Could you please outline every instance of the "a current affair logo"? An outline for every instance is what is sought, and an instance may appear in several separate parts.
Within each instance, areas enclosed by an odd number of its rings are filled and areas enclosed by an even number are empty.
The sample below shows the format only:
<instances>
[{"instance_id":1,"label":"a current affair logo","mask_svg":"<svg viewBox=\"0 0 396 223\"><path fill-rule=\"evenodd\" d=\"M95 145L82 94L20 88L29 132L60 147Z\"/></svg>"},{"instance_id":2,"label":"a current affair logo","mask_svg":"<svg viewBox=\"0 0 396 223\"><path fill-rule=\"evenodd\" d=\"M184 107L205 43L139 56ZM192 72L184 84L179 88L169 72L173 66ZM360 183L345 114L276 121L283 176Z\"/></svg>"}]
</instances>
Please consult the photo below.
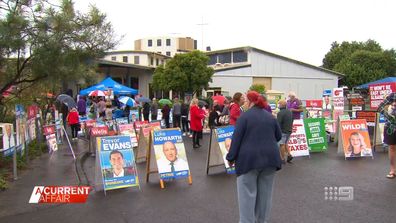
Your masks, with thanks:
<instances>
[{"instance_id":1,"label":"a current affair logo","mask_svg":"<svg viewBox=\"0 0 396 223\"><path fill-rule=\"evenodd\" d=\"M88 197L91 187L87 186L35 186L29 201L29 203L85 203Z\"/></svg>"}]
</instances>

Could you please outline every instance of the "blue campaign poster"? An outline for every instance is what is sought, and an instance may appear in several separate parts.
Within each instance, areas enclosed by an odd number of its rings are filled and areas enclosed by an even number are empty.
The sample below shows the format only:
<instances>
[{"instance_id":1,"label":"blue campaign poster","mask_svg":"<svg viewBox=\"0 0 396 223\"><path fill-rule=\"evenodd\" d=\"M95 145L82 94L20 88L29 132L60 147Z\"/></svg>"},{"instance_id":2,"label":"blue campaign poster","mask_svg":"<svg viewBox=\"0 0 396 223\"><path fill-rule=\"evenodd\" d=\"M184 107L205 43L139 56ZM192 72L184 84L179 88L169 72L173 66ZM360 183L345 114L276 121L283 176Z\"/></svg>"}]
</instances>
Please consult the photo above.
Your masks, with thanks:
<instances>
[{"instance_id":1,"label":"blue campaign poster","mask_svg":"<svg viewBox=\"0 0 396 223\"><path fill-rule=\"evenodd\" d=\"M109 190L129 187L138 186L139 184L138 178L132 145L130 136L110 136L106 137L97 137L97 146L100 159L101 173L102 171L104 189Z\"/></svg>"},{"instance_id":2,"label":"blue campaign poster","mask_svg":"<svg viewBox=\"0 0 396 223\"><path fill-rule=\"evenodd\" d=\"M154 137L153 142L155 155L157 163L160 179L185 178L189 176L189 167L187 159L184 145L181 132L180 130L172 129L167 130L154 130Z\"/></svg>"},{"instance_id":3,"label":"blue campaign poster","mask_svg":"<svg viewBox=\"0 0 396 223\"><path fill-rule=\"evenodd\" d=\"M224 164L225 164L226 172L229 174L234 174L235 172L235 166L232 166L230 167L227 160L226 161L226 157L230 148L232 140L232 136L234 131L234 126L224 126L226 127L221 127L216 129L217 136L220 149L223 156Z\"/></svg>"}]
</instances>

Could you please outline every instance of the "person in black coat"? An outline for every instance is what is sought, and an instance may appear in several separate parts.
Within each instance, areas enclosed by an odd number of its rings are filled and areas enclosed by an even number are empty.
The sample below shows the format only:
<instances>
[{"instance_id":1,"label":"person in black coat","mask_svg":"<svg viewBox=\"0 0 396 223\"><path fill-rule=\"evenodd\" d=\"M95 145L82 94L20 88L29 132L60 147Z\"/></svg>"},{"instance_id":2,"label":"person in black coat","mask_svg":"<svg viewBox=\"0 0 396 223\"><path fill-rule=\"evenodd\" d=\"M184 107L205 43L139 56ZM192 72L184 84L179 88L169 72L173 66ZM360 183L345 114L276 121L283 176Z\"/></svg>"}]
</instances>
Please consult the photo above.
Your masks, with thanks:
<instances>
[{"instance_id":1,"label":"person in black coat","mask_svg":"<svg viewBox=\"0 0 396 223\"><path fill-rule=\"evenodd\" d=\"M145 102L143 106L143 113L144 121L149 121L150 108L150 104L147 102Z\"/></svg>"},{"instance_id":2,"label":"person in black coat","mask_svg":"<svg viewBox=\"0 0 396 223\"><path fill-rule=\"evenodd\" d=\"M226 157L231 167L234 163L237 176L237 186L240 218L240 222L267 222L269 219L269 212L272 200L272 190L276 171L281 169L281 160L279 151L278 142L282 137L282 132L276 119L268 112L264 110L266 103L261 95L254 91L250 91L247 95L248 105L249 109L240 116L236 123L230 150Z\"/></svg>"}]
</instances>

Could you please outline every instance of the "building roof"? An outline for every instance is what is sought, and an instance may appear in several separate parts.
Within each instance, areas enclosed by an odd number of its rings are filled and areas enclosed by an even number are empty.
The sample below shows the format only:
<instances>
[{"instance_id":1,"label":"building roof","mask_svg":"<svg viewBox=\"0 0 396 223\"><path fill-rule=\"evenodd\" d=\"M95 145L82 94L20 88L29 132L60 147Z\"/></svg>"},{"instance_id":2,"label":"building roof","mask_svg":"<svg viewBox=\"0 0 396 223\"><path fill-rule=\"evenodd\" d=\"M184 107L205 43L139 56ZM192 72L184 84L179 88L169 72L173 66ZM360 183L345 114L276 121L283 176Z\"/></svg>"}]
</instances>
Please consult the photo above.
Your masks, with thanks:
<instances>
[{"instance_id":1,"label":"building roof","mask_svg":"<svg viewBox=\"0 0 396 223\"><path fill-rule=\"evenodd\" d=\"M118 54L135 53L149 54L153 54L159 56L160 56L171 59L173 57L167 56L165 55L160 53L148 51L134 50L120 50L118 51L114 51L106 52L106 55Z\"/></svg>"},{"instance_id":2,"label":"building roof","mask_svg":"<svg viewBox=\"0 0 396 223\"><path fill-rule=\"evenodd\" d=\"M339 76L344 77L345 75L341 73L316 66L306 63L296 60L286 57L276 54L266 51L254 47L248 46L243 46L245 47L240 47L225 49L213 51L206 52L207 55L210 55L219 53L223 53L227 52L244 50L245 51L253 50L260 53L268 55L274 57L284 60L300 65L315 69L321 71L333 74Z\"/></svg>"},{"instance_id":3,"label":"building roof","mask_svg":"<svg viewBox=\"0 0 396 223\"><path fill-rule=\"evenodd\" d=\"M134 68L147 70L151 70L156 69L153 67L146 66L140 65L132 64L128 63L125 63L113 61L102 59L98 59L97 61L99 65L106 65L119 67Z\"/></svg>"}]
</instances>

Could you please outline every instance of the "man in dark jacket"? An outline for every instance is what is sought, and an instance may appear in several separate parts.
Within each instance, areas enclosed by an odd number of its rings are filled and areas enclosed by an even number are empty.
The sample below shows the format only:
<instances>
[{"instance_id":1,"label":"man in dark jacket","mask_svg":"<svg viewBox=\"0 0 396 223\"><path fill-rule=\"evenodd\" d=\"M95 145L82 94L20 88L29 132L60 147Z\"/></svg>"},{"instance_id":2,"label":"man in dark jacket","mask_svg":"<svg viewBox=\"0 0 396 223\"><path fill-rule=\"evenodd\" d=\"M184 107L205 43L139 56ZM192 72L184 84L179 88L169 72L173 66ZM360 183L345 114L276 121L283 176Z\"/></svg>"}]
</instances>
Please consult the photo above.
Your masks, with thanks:
<instances>
[{"instance_id":1,"label":"man in dark jacket","mask_svg":"<svg viewBox=\"0 0 396 223\"><path fill-rule=\"evenodd\" d=\"M289 162L290 163L293 158L291 155L287 145L289 139L292 132L293 119L293 115L291 111L287 108L287 102L284 100L280 100L278 103L280 111L277 115L277 119L281 129L282 133L282 138L280 142L279 141L280 147L280 152L282 161L284 162L285 157L287 156L287 162Z\"/></svg>"},{"instance_id":2,"label":"man in dark jacket","mask_svg":"<svg viewBox=\"0 0 396 223\"><path fill-rule=\"evenodd\" d=\"M144 121L149 121L150 108L150 104L147 102L145 102L143 106L143 113Z\"/></svg>"},{"instance_id":3,"label":"man in dark jacket","mask_svg":"<svg viewBox=\"0 0 396 223\"><path fill-rule=\"evenodd\" d=\"M170 109L169 105L165 104L162 109L162 111L161 109L163 120L164 118L166 128L170 128L169 117L170 119Z\"/></svg>"}]
</instances>

